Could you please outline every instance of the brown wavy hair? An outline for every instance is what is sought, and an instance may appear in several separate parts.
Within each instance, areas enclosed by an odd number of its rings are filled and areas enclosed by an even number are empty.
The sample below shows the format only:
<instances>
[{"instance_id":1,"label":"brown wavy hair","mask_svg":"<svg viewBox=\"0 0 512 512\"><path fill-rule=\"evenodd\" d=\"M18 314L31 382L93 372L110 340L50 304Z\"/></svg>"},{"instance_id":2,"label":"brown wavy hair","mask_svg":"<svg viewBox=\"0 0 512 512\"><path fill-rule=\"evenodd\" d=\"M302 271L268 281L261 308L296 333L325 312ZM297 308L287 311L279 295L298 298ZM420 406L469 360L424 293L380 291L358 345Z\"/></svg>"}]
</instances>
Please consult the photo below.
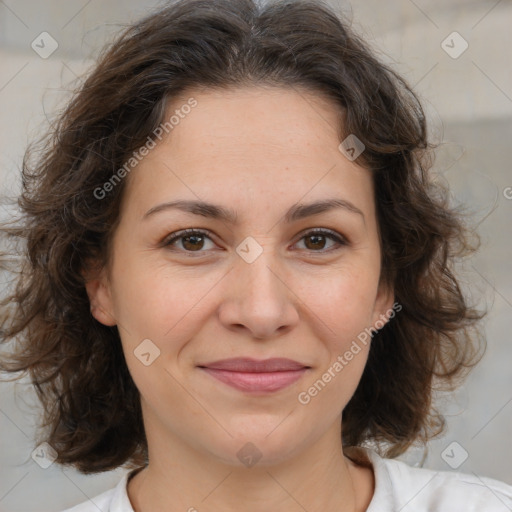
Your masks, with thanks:
<instances>
[{"instance_id":1,"label":"brown wavy hair","mask_svg":"<svg viewBox=\"0 0 512 512\"><path fill-rule=\"evenodd\" d=\"M90 262L97 261L101 267L110 261L112 236L118 224L125 179L99 201L93 192L108 180L162 123L167 101L190 88L221 89L260 84L312 91L327 97L341 107L339 138L355 133L367 148L356 162L372 171L382 251L381 278L392 287L402 311L373 336L368 361L357 390L343 411L343 445L349 447L373 443L386 457L396 457L417 441L425 442L444 431L445 421L432 400L437 389L453 390L479 359L479 347L486 347L477 322L485 315L468 304L454 270L455 262L477 250L478 237L467 225L462 208L450 206L448 189L431 176L433 144L428 140L425 115L417 96L401 76L378 60L372 48L351 30L350 23L321 2L311 0L260 2L253 0L182 0L166 4L161 10L124 29L100 56L96 64L43 138L28 147L22 165L22 193L16 200L19 210L17 218L3 223L0 231L7 246L2 253L2 268L12 273L14 285L2 302L1 335L5 347L0 370L30 377L44 408L37 442L47 441L58 453L57 463L73 466L85 474L106 471L123 465L132 468L147 464L148 454L138 392L125 362L117 327L104 326L92 317L83 275Z\"/></svg>"}]
</instances>

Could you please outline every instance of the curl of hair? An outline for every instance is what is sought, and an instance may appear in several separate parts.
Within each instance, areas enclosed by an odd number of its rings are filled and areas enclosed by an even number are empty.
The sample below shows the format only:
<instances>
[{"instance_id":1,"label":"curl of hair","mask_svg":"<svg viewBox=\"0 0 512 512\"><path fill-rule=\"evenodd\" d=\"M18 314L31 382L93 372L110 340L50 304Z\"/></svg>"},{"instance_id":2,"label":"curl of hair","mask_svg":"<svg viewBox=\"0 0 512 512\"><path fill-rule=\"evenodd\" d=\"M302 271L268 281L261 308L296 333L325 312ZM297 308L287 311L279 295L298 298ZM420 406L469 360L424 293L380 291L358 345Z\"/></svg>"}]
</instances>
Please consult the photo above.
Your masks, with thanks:
<instances>
[{"instance_id":1,"label":"curl of hair","mask_svg":"<svg viewBox=\"0 0 512 512\"><path fill-rule=\"evenodd\" d=\"M29 374L44 410L41 437L58 452L57 463L74 466L83 473L103 472L124 465L134 468L146 464L148 455L138 391L127 369L117 328L104 326L92 317L84 279L92 261L108 266L111 256L110 241L118 223L125 179L101 200L94 193L115 174L162 122L168 100L193 88L204 90L259 85L302 89L326 96L340 107L339 138L355 133L367 148L357 161L372 171L382 252L381 278L392 287L402 310L373 337L368 361L356 392L343 411L343 446L359 446L371 441L390 458L400 455L417 439L424 442L443 431L445 421L432 404L435 387L452 389L478 360L478 322L484 315L468 306L454 274L453 261L474 252L460 211L449 207L446 191L431 179L425 116L417 96L396 72L376 59L367 44L351 31L348 22L320 2L311 0L260 3L253 0L187 0L174 2L123 31L104 53L43 140L34 160L34 146L28 148L23 161L19 220L2 223L1 233L21 258L8 260L12 252L2 251L2 268L15 273L15 288L2 300L1 341L13 347L2 356L0 371Z\"/></svg>"}]
</instances>

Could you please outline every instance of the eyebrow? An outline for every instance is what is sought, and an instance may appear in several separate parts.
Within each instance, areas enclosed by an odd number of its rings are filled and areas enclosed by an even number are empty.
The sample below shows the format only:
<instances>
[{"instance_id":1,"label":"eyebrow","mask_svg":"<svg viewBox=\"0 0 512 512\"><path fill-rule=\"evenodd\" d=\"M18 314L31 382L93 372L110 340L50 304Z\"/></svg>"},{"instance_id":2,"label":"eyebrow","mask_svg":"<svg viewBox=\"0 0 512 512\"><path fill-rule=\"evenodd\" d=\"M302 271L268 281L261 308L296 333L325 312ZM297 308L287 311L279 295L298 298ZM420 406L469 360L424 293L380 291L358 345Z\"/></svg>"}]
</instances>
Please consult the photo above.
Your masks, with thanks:
<instances>
[{"instance_id":1,"label":"eyebrow","mask_svg":"<svg viewBox=\"0 0 512 512\"><path fill-rule=\"evenodd\" d=\"M238 216L234 210L210 203L202 201L192 200L177 200L170 202L163 203L153 207L144 214L143 219L144 220L160 212L174 209L200 216L221 220L236 225ZM335 209L342 209L362 216L364 222L365 220L363 212L353 204L345 199L337 198L333 198L318 201L307 204L294 204L286 213L284 217L285 223L291 223L307 217L317 215Z\"/></svg>"}]
</instances>

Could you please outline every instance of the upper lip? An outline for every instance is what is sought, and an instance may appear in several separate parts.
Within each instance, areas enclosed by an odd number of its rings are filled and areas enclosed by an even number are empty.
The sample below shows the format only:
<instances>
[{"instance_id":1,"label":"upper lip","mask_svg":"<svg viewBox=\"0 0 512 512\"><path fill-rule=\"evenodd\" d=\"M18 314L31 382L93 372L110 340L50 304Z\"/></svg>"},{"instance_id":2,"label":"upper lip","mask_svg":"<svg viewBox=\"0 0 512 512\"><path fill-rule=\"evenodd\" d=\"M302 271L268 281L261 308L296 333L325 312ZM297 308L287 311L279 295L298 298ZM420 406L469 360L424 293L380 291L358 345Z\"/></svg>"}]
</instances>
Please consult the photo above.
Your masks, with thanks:
<instances>
[{"instance_id":1,"label":"upper lip","mask_svg":"<svg viewBox=\"0 0 512 512\"><path fill-rule=\"evenodd\" d=\"M200 367L237 372L272 372L297 370L310 367L297 361L285 358L272 358L263 360L259 360L251 358L234 358L230 359L225 359L200 365Z\"/></svg>"}]
</instances>

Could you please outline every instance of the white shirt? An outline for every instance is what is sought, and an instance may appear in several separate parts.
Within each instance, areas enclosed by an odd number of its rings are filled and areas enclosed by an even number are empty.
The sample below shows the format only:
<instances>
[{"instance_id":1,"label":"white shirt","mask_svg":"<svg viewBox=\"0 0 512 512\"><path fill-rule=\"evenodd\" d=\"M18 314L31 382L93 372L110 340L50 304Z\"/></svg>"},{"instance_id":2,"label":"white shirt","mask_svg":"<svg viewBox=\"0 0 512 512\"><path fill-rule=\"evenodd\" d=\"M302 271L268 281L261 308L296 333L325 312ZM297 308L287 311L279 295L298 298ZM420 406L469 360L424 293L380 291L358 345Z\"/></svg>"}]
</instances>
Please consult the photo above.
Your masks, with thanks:
<instances>
[{"instance_id":1,"label":"white shirt","mask_svg":"<svg viewBox=\"0 0 512 512\"><path fill-rule=\"evenodd\" d=\"M368 448L363 448L372 464L375 478L375 488L373 497L366 512L512 512L512 486L497 480L458 472L438 471L410 466L399 460L382 458L374 451ZM134 512L127 494L126 486L130 473L126 473L116 487L101 494L90 500L62 512Z\"/></svg>"}]
</instances>

